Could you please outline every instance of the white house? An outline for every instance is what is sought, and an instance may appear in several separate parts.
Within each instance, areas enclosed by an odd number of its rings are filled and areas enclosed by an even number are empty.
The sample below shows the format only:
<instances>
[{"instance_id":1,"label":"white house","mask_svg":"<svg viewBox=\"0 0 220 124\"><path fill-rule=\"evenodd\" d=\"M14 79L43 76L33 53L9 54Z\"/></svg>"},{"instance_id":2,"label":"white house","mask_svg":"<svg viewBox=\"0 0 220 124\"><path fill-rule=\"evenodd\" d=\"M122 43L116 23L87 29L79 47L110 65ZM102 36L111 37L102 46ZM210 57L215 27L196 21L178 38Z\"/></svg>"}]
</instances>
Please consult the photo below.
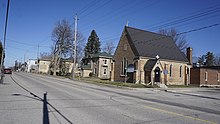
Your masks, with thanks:
<instances>
[{"instance_id":1,"label":"white house","mask_svg":"<svg viewBox=\"0 0 220 124\"><path fill-rule=\"evenodd\" d=\"M36 72L37 70L37 59L31 59L27 60L26 72Z\"/></svg>"}]
</instances>

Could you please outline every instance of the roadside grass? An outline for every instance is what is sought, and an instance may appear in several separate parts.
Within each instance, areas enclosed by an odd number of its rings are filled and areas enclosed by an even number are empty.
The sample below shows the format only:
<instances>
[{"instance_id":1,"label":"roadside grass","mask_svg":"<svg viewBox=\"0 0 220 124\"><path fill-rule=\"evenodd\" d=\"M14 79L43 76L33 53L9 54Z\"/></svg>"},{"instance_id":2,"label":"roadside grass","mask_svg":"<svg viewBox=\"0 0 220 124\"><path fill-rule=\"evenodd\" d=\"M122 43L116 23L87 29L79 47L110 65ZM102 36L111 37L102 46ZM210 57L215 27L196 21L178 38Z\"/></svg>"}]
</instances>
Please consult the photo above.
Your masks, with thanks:
<instances>
[{"instance_id":1,"label":"roadside grass","mask_svg":"<svg viewBox=\"0 0 220 124\"><path fill-rule=\"evenodd\" d=\"M139 88L160 88L156 85L152 86L152 85L134 84L134 83L116 82L115 82L107 80L97 78L93 77L87 77L85 78L84 76L84 78L76 76L77 81L78 80L80 79L82 81L86 81L84 82L90 83L102 85L112 86L121 87ZM198 86L194 85L187 85L189 86L183 85L167 85L168 88L198 88ZM72 79L72 76L54 76L52 77L63 78L67 78ZM46 74L41 74L44 75Z\"/></svg>"},{"instance_id":2,"label":"roadside grass","mask_svg":"<svg viewBox=\"0 0 220 124\"><path fill-rule=\"evenodd\" d=\"M186 86L188 85L167 85L168 88L195 88L199 86L194 86L190 85Z\"/></svg>"},{"instance_id":3,"label":"roadside grass","mask_svg":"<svg viewBox=\"0 0 220 124\"><path fill-rule=\"evenodd\" d=\"M85 81L89 83L98 84L112 86L123 87L138 88L158 88L155 86L148 86L141 84L128 83L122 82L115 82L107 80L102 80L97 78L89 77L87 78L81 78L79 79Z\"/></svg>"}]
</instances>

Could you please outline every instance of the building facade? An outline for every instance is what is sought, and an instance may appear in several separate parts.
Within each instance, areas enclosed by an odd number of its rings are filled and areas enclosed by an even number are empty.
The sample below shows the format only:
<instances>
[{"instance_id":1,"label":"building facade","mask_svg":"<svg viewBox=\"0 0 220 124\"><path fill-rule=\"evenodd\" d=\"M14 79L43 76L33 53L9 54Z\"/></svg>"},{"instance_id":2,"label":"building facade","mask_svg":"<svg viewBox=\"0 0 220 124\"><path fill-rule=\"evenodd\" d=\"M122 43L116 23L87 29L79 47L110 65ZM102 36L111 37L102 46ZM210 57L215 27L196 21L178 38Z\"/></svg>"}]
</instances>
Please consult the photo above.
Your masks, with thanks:
<instances>
[{"instance_id":1,"label":"building facade","mask_svg":"<svg viewBox=\"0 0 220 124\"><path fill-rule=\"evenodd\" d=\"M82 71L83 69L82 76L84 77L88 77L92 76L97 77L101 79L109 79L111 78L111 74L112 70L111 72L112 55L108 54L104 52L96 54L91 54L86 58L85 58L82 60L84 64L82 66Z\"/></svg>"},{"instance_id":2,"label":"building facade","mask_svg":"<svg viewBox=\"0 0 220 124\"><path fill-rule=\"evenodd\" d=\"M189 76L191 64L185 55L178 49L173 40L169 37L151 32L129 27L125 27L119 42L113 58L114 63L113 66L114 74L112 74L112 80L116 81L125 82L123 81L134 83L138 83L151 84L160 83L168 85L189 85ZM188 52L193 52L190 48ZM189 53L190 56L193 53Z\"/></svg>"},{"instance_id":3,"label":"building facade","mask_svg":"<svg viewBox=\"0 0 220 124\"><path fill-rule=\"evenodd\" d=\"M37 72L37 59L31 59L27 60L26 64L27 62L26 68L26 72Z\"/></svg>"},{"instance_id":4,"label":"building facade","mask_svg":"<svg viewBox=\"0 0 220 124\"><path fill-rule=\"evenodd\" d=\"M51 60L49 59L39 59L38 62L38 73L47 74L49 73L50 66Z\"/></svg>"},{"instance_id":5,"label":"building facade","mask_svg":"<svg viewBox=\"0 0 220 124\"><path fill-rule=\"evenodd\" d=\"M72 73L73 63L71 59L61 59L60 62L60 64L56 71L57 75L66 75ZM38 71L39 73L50 74L48 73L52 74L54 70L53 69L52 67L51 69L51 59L39 59L38 62ZM76 65L78 65L77 62Z\"/></svg>"},{"instance_id":6,"label":"building facade","mask_svg":"<svg viewBox=\"0 0 220 124\"><path fill-rule=\"evenodd\" d=\"M190 79L191 85L202 86L220 86L220 66L212 66L210 67L193 67L191 70L191 77Z\"/></svg>"}]
</instances>

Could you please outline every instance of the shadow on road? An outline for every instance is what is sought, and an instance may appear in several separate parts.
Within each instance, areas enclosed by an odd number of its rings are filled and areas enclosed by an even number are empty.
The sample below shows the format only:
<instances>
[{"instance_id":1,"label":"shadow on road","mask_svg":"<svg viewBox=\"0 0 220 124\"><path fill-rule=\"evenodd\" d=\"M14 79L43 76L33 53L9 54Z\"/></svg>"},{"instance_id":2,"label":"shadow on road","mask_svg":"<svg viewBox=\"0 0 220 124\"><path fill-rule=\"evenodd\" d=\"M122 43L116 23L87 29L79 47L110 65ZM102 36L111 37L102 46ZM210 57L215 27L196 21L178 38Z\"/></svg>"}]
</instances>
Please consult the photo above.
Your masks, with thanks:
<instances>
[{"instance_id":1,"label":"shadow on road","mask_svg":"<svg viewBox=\"0 0 220 124\"><path fill-rule=\"evenodd\" d=\"M49 114L47 104L48 103L47 100L47 93L44 93L43 104L43 124L49 124Z\"/></svg>"},{"instance_id":2,"label":"shadow on road","mask_svg":"<svg viewBox=\"0 0 220 124\"><path fill-rule=\"evenodd\" d=\"M42 99L34 97L32 97L25 95L17 93L11 94L14 96L21 96L25 97L39 101L43 102L43 124L50 124L49 119L49 113L47 105L48 104L47 99L47 93L44 93L44 98Z\"/></svg>"}]
</instances>

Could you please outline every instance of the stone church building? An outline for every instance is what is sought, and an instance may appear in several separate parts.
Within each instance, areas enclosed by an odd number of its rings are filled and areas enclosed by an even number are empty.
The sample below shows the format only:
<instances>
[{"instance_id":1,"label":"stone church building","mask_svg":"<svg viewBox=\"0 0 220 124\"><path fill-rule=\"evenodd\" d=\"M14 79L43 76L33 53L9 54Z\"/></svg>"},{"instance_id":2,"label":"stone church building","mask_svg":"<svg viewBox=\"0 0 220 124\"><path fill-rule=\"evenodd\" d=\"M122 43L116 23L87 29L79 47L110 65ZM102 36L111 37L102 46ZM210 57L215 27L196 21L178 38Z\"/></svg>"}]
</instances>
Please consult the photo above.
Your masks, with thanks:
<instances>
[{"instance_id":1,"label":"stone church building","mask_svg":"<svg viewBox=\"0 0 220 124\"><path fill-rule=\"evenodd\" d=\"M181 52L174 42L171 37L166 36L159 34L126 26L123 31L119 42L117 47L113 58L112 73L111 77L112 81L126 82L136 83L155 84L176 85L188 85L190 80L190 71L192 60L192 49L190 48L187 49L187 56Z\"/></svg>"}]
</instances>

